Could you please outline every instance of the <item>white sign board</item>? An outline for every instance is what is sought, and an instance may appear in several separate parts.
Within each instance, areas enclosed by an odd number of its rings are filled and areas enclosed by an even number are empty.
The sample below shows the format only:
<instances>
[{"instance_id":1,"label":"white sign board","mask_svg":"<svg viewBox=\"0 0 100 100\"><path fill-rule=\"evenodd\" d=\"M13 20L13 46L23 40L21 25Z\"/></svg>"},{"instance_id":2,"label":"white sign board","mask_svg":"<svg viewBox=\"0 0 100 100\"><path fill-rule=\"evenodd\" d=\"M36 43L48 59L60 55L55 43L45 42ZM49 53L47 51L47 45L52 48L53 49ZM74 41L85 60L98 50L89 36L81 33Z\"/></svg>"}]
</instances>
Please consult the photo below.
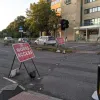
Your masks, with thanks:
<instances>
[{"instance_id":1,"label":"white sign board","mask_svg":"<svg viewBox=\"0 0 100 100\"><path fill-rule=\"evenodd\" d=\"M19 30L19 32L23 32L23 30Z\"/></svg>"}]
</instances>

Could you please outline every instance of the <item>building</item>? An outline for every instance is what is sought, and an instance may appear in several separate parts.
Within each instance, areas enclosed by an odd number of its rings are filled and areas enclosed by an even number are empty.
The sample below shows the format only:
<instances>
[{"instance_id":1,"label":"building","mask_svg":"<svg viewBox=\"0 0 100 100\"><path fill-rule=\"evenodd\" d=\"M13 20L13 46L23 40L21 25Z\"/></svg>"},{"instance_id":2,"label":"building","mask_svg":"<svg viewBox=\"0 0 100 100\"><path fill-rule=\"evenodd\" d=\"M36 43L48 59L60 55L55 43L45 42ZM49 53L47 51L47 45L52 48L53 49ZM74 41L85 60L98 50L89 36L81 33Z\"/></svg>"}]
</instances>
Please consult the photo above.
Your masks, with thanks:
<instances>
[{"instance_id":1,"label":"building","mask_svg":"<svg viewBox=\"0 0 100 100\"><path fill-rule=\"evenodd\" d=\"M51 0L51 9L56 11L57 15L59 15L60 17L61 13L61 0Z\"/></svg>"},{"instance_id":2,"label":"building","mask_svg":"<svg viewBox=\"0 0 100 100\"><path fill-rule=\"evenodd\" d=\"M69 28L65 31L67 32L62 33L62 36L65 36L63 37L67 36L68 40L79 40L92 41L96 41L97 39L100 35L100 0L61 0L61 14L62 18L69 20Z\"/></svg>"},{"instance_id":3,"label":"building","mask_svg":"<svg viewBox=\"0 0 100 100\"><path fill-rule=\"evenodd\" d=\"M69 22L69 27L70 28L66 29L66 31L62 33L63 38L64 37L68 37L66 38L71 41L72 40L74 40L74 32L73 28L77 26L80 26L80 17L81 13L80 9L81 11L80 6L81 3L80 2L82 1L78 0L62 0L61 4L61 8L62 10L61 15L63 19L67 19Z\"/></svg>"},{"instance_id":4,"label":"building","mask_svg":"<svg viewBox=\"0 0 100 100\"><path fill-rule=\"evenodd\" d=\"M51 9L55 11L58 16L61 16L61 0L51 0ZM61 29L60 28L56 31L56 35L55 33L55 31L52 35L54 34L55 38L56 37L59 35L61 38Z\"/></svg>"},{"instance_id":5,"label":"building","mask_svg":"<svg viewBox=\"0 0 100 100\"><path fill-rule=\"evenodd\" d=\"M97 39L100 35L99 36L100 32L100 27L99 29L100 25L100 0L85 0L81 3L83 3L82 18L81 27L79 28L81 36L85 37L85 40L88 41L96 41Z\"/></svg>"}]
</instances>

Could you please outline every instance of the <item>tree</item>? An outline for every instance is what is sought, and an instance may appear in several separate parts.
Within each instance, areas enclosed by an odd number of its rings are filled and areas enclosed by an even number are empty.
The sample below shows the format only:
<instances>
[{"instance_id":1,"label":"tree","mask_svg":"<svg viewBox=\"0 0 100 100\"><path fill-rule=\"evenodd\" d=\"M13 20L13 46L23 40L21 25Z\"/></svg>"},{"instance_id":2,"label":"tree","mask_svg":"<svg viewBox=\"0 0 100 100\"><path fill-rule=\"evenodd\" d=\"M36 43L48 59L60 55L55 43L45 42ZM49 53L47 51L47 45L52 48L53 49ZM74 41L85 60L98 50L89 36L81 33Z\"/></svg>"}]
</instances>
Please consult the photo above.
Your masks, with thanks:
<instances>
[{"instance_id":1,"label":"tree","mask_svg":"<svg viewBox=\"0 0 100 100\"><path fill-rule=\"evenodd\" d=\"M53 28L52 26L55 24L58 24L58 17L54 11L50 9L52 8L51 7L50 3L43 1L45 0L39 0L41 1L37 3L39 4L32 3L34 4L30 4L30 8L26 11L27 18L26 25L30 27L27 28L32 32L37 31L39 33L40 30L41 34L44 30L47 34L48 35L49 35L49 31L54 29Z\"/></svg>"},{"instance_id":2,"label":"tree","mask_svg":"<svg viewBox=\"0 0 100 100\"><path fill-rule=\"evenodd\" d=\"M27 17L26 18L23 16L18 16L14 21L9 24L5 30L3 30L3 32L6 31L6 32L8 35L9 36L16 37L20 37L19 28L21 26L22 26L24 31L28 33L28 35L35 37L39 36L40 31L41 33L45 31L47 36L48 35L50 35L49 33L51 32L49 31L54 31L54 34L58 28L58 26L60 18L61 17L57 16L55 11L51 10L51 4L47 2L43 1L45 0L40 0L40 2L36 3L38 4L32 3L31 2L30 7L31 8L27 9L26 13Z\"/></svg>"},{"instance_id":3,"label":"tree","mask_svg":"<svg viewBox=\"0 0 100 100\"><path fill-rule=\"evenodd\" d=\"M60 26L60 22L61 16L57 16L55 12L56 11L52 11L51 15L49 15L49 25L50 23L49 28L51 31L54 31L54 37L56 37L56 31L60 28L59 24Z\"/></svg>"},{"instance_id":4,"label":"tree","mask_svg":"<svg viewBox=\"0 0 100 100\"><path fill-rule=\"evenodd\" d=\"M27 19L23 16L18 16L16 19L7 26L6 30L8 34L8 36L12 36L12 37L16 38L20 37L19 28L21 26L22 26L24 31L26 31L25 23L25 19Z\"/></svg>"}]
</instances>

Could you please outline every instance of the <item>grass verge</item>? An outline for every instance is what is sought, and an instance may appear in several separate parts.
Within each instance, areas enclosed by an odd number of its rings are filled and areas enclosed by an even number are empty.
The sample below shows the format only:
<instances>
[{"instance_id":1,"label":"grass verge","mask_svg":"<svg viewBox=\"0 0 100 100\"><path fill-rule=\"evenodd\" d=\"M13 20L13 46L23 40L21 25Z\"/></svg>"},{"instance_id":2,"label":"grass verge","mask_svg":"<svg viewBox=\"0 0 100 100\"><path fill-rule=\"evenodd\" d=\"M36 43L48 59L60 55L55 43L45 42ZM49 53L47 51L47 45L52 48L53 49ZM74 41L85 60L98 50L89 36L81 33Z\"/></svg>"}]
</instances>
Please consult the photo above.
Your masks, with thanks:
<instances>
[{"instance_id":1,"label":"grass verge","mask_svg":"<svg viewBox=\"0 0 100 100\"><path fill-rule=\"evenodd\" d=\"M58 48L54 46L42 46L36 45L31 47L34 49L44 51L56 52ZM71 53L75 52L71 49L67 48L65 49L61 48L61 46L59 49L62 53L63 51L64 50L65 50L66 53Z\"/></svg>"}]
</instances>

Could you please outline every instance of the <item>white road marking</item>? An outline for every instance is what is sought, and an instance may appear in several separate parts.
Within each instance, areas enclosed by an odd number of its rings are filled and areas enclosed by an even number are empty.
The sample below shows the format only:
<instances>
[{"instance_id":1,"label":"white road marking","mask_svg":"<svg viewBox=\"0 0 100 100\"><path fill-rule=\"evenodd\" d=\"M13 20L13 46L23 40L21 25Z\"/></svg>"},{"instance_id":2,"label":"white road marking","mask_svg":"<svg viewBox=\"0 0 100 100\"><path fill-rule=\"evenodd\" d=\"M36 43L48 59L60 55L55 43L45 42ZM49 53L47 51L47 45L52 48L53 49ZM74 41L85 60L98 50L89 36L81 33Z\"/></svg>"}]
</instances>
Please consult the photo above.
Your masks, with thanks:
<instances>
[{"instance_id":1,"label":"white road marking","mask_svg":"<svg viewBox=\"0 0 100 100\"><path fill-rule=\"evenodd\" d=\"M6 77L3 77L3 79L7 80L15 84L17 83L17 82L10 79Z\"/></svg>"}]
</instances>

